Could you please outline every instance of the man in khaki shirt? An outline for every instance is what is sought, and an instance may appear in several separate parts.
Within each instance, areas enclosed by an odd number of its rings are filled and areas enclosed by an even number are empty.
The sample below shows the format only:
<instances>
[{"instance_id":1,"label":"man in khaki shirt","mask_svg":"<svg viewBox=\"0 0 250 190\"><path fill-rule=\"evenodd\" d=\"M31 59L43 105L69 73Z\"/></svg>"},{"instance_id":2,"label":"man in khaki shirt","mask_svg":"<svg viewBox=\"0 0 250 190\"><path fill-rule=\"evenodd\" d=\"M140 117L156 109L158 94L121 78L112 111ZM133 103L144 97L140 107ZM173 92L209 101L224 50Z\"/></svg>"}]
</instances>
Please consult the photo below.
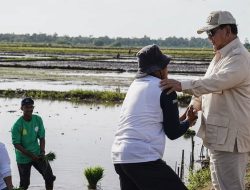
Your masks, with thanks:
<instances>
[{"instance_id":1,"label":"man in khaki shirt","mask_svg":"<svg viewBox=\"0 0 250 190\"><path fill-rule=\"evenodd\" d=\"M182 91L189 94L194 95L190 104L198 111L202 110L201 119L201 126L197 135L203 139L203 143L210 150L210 166L212 181L215 190L245 190L244 180L247 164L249 160L250 144L250 54L240 41L237 36L238 31L235 19L230 12L224 11L216 11L209 14L207 21L207 25L197 31L198 34L206 32L210 41L213 45L215 55L209 66L205 76L200 79L184 81L180 82L172 79L166 79L161 81L161 85L162 89L170 88L169 93L172 91Z\"/></svg>"}]
</instances>

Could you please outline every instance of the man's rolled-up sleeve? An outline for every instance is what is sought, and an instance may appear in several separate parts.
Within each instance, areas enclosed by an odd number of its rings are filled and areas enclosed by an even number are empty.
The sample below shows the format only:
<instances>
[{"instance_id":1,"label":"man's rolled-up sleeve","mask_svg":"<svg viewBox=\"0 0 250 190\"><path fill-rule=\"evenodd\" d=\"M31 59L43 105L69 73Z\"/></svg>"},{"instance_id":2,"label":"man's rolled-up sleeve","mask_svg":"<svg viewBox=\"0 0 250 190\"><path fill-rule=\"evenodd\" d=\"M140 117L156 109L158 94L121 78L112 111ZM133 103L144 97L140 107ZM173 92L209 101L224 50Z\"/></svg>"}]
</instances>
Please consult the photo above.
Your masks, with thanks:
<instances>
[{"instance_id":1,"label":"man's rolled-up sleeve","mask_svg":"<svg viewBox=\"0 0 250 190\"><path fill-rule=\"evenodd\" d=\"M238 85L242 83L249 74L249 67L246 63L247 60L243 60L241 57L236 55L237 56L232 57L227 64L221 68L218 72L208 76L195 80L182 81L181 84L183 92L186 93L191 94L197 97L198 97L204 94L215 93L219 93L223 91L224 90L229 89Z\"/></svg>"}]
</instances>

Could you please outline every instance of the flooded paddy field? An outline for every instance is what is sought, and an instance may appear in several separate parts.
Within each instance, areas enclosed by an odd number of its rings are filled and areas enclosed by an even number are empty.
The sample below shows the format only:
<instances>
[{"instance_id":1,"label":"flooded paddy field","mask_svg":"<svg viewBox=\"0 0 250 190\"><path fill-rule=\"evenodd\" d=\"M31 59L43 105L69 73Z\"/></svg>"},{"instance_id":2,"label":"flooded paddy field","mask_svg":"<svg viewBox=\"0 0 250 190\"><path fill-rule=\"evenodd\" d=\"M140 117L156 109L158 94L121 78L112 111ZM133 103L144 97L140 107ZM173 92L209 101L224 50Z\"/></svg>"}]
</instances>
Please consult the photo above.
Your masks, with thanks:
<instances>
[{"instance_id":1,"label":"flooded paddy field","mask_svg":"<svg viewBox=\"0 0 250 190\"><path fill-rule=\"evenodd\" d=\"M6 54L0 55L0 67L8 67L33 68L56 69L81 70L93 70L108 71L131 72L137 72L137 58L134 56L128 56L126 55L119 57L119 59L112 55L106 54L91 54L75 55L41 54L24 54L22 55L14 53L10 54ZM204 74L208 66L210 59L207 58L173 57L168 67L170 72L175 73L195 73Z\"/></svg>"},{"instance_id":2,"label":"flooded paddy field","mask_svg":"<svg viewBox=\"0 0 250 190\"><path fill-rule=\"evenodd\" d=\"M20 62L0 62L0 66L3 67L13 67L38 68L57 69L84 70L94 70L113 71L128 72L126 71L135 72L137 71L137 64L136 62L132 62L120 61L120 60L115 62L111 61L57 61L34 61L24 62L26 61ZM204 64L188 63L190 64L182 63L177 63L171 62L168 67L171 72L174 73L197 73L204 74L208 66L208 64Z\"/></svg>"},{"instance_id":3,"label":"flooded paddy field","mask_svg":"<svg viewBox=\"0 0 250 190\"><path fill-rule=\"evenodd\" d=\"M46 150L55 152L58 158L52 163L52 167L57 178L55 185L55 190L82 189L87 189L87 182L83 174L84 168L99 165L105 169L101 186L103 190L119 190L119 180L112 166L110 151L116 129L118 122L121 105L107 106L101 105L75 104L70 102L62 101L35 100L35 108L34 112L42 116L46 130ZM91 61L17 61L5 62L0 55L0 89L5 90L9 89L38 90L68 91L77 89L98 91L103 90L126 92L129 86L134 79L137 68L136 58L131 56L116 59L108 56L103 60ZM0 131L0 138L6 145L11 158L14 185L18 186L19 179L10 132L11 127L17 118L21 116L20 103L20 99L10 99L0 98L0 116L1 120ZM169 78L182 80L200 77L205 71L208 65L208 60L202 59L190 59L174 58L169 66L170 73ZM175 170L180 166L181 160L181 151L185 148L185 175L187 178L189 166L191 147L191 139L185 139L182 137L174 141L167 140L165 153L163 159ZM40 190L44 189L44 183L41 177L37 172L33 170L31 180L31 190ZM195 160L199 159L201 144L201 139L194 137L195 141ZM197 130L199 124L199 120L192 129ZM19 54L21 59L24 55L29 58L31 57L26 54ZM44 59L42 55L38 55L33 57ZM180 108L182 113L185 108ZM7 57L11 55L1 55Z\"/></svg>"},{"instance_id":4,"label":"flooded paddy field","mask_svg":"<svg viewBox=\"0 0 250 190\"><path fill-rule=\"evenodd\" d=\"M0 89L5 90L10 89L14 90L19 89L29 90L27 89L42 90L67 91L77 89L86 90L108 90L115 91L126 92L129 86L134 79L135 72L114 72L87 70L78 70L56 69L44 69L30 68L0 67ZM173 74L169 73L169 78L173 78L183 80L187 79L196 78L201 75L183 74Z\"/></svg>"},{"instance_id":5,"label":"flooded paddy field","mask_svg":"<svg viewBox=\"0 0 250 190\"><path fill-rule=\"evenodd\" d=\"M111 106L78 104L62 101L55 101L35 100L35 114L42 116L46 130L46 150L55 152L58 158L51 163L54 172L57 177L55 184L55 190L82 189L87 189L87 182L83 174L84 168L99 165L105 169L104 173L104 177L101 182L101 186L103 190L119 190L119 183L118 176L115 172L112 165L110 152L119 117L120 105ZM16 166L13 146L11 142L11 135L10 131L13 124L18 117L21 116L20 103L20 99L6 99L0 98L0 112L1 124L0 137L1 141L5 143L11 158L14 185L17 186L19 181L17 166ZM185 148L185 169L184 173L186 177L188 173L191 145L191 139L185 139L182 137L173 141L167 139L165 153L163 158L175 171L181 162L181 151ZM40 190L44 189L44 183L40 175L34 170L32 170L31 185L30 190ZM195 143L195 160L198 160L201 147L201 142L199 138L194 137ZM197 130L200 120L192 129ZM183 107L180 112L184 112Z\"/></svg>"}]
</instances>

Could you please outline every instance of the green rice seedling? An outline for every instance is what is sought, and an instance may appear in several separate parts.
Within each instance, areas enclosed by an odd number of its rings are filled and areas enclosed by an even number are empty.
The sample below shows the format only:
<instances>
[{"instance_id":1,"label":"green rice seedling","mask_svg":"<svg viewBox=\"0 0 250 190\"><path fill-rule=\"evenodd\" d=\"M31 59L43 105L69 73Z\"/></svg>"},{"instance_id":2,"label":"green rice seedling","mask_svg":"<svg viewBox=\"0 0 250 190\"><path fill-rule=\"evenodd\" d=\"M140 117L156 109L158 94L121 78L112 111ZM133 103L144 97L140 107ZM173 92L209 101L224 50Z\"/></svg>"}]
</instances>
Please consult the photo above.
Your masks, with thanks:
<instances>
[{"instance_id":1,"label":"green rice seedling","mask_svg":"<svg viewBox=\"0 0 250 190\"><path fill-rule=\"evenodd\" d=\"M52 161L56 159L56 154L53 152L49 152L49 153L45 155L45 159L48 161Z\"/></svg>"},{"instance_id":2,"label":"green rice seedling","mask_svg":"<svg viewBox=\"0 0 250 190\"><path fill-rule=\"evenodd\" d=\"M54 161L56 158L56 154L54 152L50 152L47 154L42 156L42 160L46 161L47 162Z\"/></svg>"},{"instance_id":3,"label":"green rice seedling","mask_svg":"<svg viewBox=\"0 0 250 190\"><path fill-rule=\"evenodd\" d=\"M204 169L201 169L195 172L190 171L190 173L188 179L188 189L191 190L196 190L201 189L205 187L211 182L210 169L208 168Z\"/></svg>"},{"instance_id":4,"label":"green rice seedling","mask_svg":"<svg viewBox=\"0 0 250 190\"><path fill-rule=\"evenodd\" d=\"M20 187L21 188L15 187L14 186L13 190L24 190L24 189Z\"/></svg>"},{"instance_id":5,"label":"green rice seedling","mask_svg":"<svg viewBox=\"0 0 250 190\"><path fill-rule=\"evenodd\" d=\"M96 189L97 187L97 185L98 181L102 179L103 178L103 174L104 170L102 167L98 166L96 167L91 167L87 168L84 170L84 174L87 179L88 183L88 188L91 189Z\"/></svg>"},{"instance_id":6,"label":"green rice seedling","mask_svg":"<svg viewBox=\"0 0 250 190\"><path fill-rule=\"evenodd\" d=\"M193 130L188 129L184 135L184 139L185 137L186 139L196 135L196 132Z\"/></svg>"}]
</instances>

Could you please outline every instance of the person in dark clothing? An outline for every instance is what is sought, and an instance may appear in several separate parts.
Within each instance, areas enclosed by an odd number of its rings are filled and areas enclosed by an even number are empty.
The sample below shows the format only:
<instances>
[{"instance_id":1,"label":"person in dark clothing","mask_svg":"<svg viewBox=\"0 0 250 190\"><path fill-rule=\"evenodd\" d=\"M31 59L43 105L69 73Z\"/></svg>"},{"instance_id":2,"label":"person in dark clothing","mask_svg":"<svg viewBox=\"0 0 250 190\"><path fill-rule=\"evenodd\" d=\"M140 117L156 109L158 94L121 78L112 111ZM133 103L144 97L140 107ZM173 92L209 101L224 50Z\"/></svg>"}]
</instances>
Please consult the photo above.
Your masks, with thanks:
<instances>
[{"instance_id":1,"label":"person in dark clothing","mask_svg":"<svg viewBox=\"0 0 250 190\"><path fill-rule=\"evenodd\" d=\"M112 148L112 158L116 172L119 176L121 190L187 190L184 184L175 173L162 159L165 147L165 136L173 140L183 135L197 118L191 106L183 117L179 118L178 104L176 91L168 94L160 89L159 84L161 79L167 78L168 73L167 66L170 61L169 57L163 54L157 45L150 45L143 48L137 53L138 59L138 71L135 79L129 88L121 109L119 125Z\"/></svg>"}]
</instances>

